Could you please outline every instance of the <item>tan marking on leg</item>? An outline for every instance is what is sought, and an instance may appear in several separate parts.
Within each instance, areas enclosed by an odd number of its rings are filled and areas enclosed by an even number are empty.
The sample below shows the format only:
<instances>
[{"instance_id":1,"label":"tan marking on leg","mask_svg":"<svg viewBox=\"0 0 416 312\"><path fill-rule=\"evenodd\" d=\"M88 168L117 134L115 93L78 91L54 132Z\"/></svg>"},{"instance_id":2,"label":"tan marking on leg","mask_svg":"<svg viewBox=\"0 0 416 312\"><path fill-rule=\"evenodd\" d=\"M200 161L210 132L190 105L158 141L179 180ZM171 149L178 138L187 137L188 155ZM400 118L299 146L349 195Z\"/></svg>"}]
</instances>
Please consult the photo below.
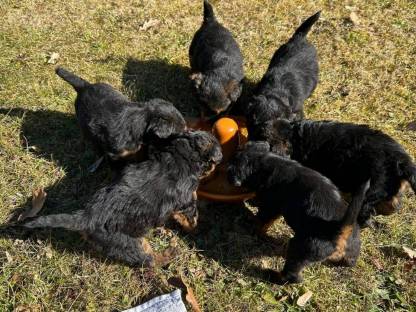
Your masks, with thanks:
<instances>
[{"instance_id":1,"label":"tan marking on leg","mask_svg":"<svg viewBox=\"0 0 416 312\"><path fill-rule=\"evenodd\" d=\"M211 175L215 170L216 166L215 164L212 164L211 167L200 176L200 180L204 179Z\"/></svg>"},{"instance_id":2,"label":"tan marking on leg","mask_svg":"<svg viewBox=\"0 0 416 312\"><path fill-rule=\"evenodd\" d=\"M116 157L116 159L124 158L128 158L129 157L136 154L141 148L141 146L137 147L137 148L133 150L129 150L123 149Z\"/></svg>"},{"instance_id":3,"label":"tan marking on leg","mask_svg":"<svg viewBox=\"0 0 416 312\"><path fill-rule=\"evenodd\" d=\"M172 214L172 218L179 224L180 224L183 229L188 233L193 231L197 225L197 218L193 218L192 222L189 221L188 218L181 213L179 212L175 212Z\"/></svg>"},{"instance_id":4,"label":"tan marking on leg","mask_svg":"<svg viewBox=\"0 0 416 312\"><path fill-rule=\"evenodd\" d=\"M377 214L386 216L394 213L399 210L401 203L401 198L403 193L409 188L409 184L407 180L402 180L398 191L393 197L389 200L384 201L378 204L375 209L377 213Z\"/></svg>"},{"instance_id":5,"label":"tan marking on leg","mask_svg":"<svg viewBox=\"0 0 416 312\"><path fill-rule=\"evenodd\" d=\"M380 202L375 208L375 209L378 215L385 215L385 216L393 214L396 211L395 206L396 208L399 203L400 205L400 201L395 196L390 199L391 200Z\"/></svg>"},{"instance_id":6,"label":"tan marking on leg","mask_svg":"<svg viewBox=\"0 0 416 312\"><path fill-rule=\"evenodd\" d=\"M407 191L407 190L411 188L411 187L408 181L406 180L402 180L401 183L399 190L399 193L403 193Z\"/></svg>"},{"instance_id":7,"label":"tan marking on leg","mask_svg":"<svg viewBox=\"0 0 416 312\"><path fill-rule=\"evenodd\" d=\"M172 247L171 247L160 253L155 253L153 254L154 262L154 266L158 266L161 267L165 266L171 262L173 261L173 260L177 255L178 254L178 250L176 248Z\"/></svg>"},{"instance_id":8,"label":"tan marking on leg","mask_svg":"<svg viewBox=\"0 0 416 312\"><path fill-rule=\"evenodd\" d=\"M143 251L147 254L151 255L153 259L153 261L150 266L155 267L162 267L166 265L172 261L174 255L176 255L176 249L174 248L169 248L163 252L159 253L154 252L151 246L147 240L148 239L142 238L141 237L140 241Z\"/></svg>"},{"instance_id":9,"label":"tan marking on leg","mask_svg":"<svg viewBox=\"0 0 416 312\"><path fill-rule=\"evenodd\" d=\"M141 244L143 249L145 253L149 253L147 254L153 255L153 253L154 253L152 248L148 241L144 238L141 239Z\"/></svg>"},{"instance_id":10,"label":"tan marking on leg","mask_svg":"<svg viewBox=\"0 0 416 312\"><path fill-rule=\"evenodd\" d=\"M349 226L346 226L342 229L340 234L337 239L335 251L327 258L330 261L334 262L338 262L342 260L344 258L345 254L345 248L346 250L348 240L353 230L353 226L351 225L347 225Z\"/></svg>"},{"instance_id":11,"label":"tan marking on leg","mask_svg":"<svg viewBox=\"0 0 416 312\"><path fill-rule=\"evenodd\" d=\"M390 215L398 211L401 205L401 198L403 193L407 191L407 190L410 186L407 180L402 180L398 191L390 200L387 200L380 203L375 207L377 214L382 215L386 215L384 216Z\"/></svg>"}]
</instances>

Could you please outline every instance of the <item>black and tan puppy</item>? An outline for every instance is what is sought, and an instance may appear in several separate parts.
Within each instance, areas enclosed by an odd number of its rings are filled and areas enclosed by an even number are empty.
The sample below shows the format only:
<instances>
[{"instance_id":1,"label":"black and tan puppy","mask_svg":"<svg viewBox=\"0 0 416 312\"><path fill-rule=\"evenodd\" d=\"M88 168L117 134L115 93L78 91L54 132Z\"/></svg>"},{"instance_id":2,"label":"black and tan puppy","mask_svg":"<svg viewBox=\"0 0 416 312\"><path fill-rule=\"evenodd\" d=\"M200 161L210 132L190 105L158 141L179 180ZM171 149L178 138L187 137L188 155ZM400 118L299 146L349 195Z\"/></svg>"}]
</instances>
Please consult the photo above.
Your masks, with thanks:
<instances>
[{"instance_id":1,"label":"black and tan puppy","mask_svg":"<svg viewBox=\"0 0 416 312\"><path fill-rule=\"evenodd\" d=\"M93 245L108 256L125 262L130 265L138 265L151 266L162 264L168 260L162 255L154 255L146 241L143 237L149 229L163 225L167 219L173 218L181 223L185 229L190 230L196 225L196 220L198 215L196 203L196 192L200 179L207 174L221 161L222 157L220 146L215 137L208 133L199 131L188 131L181 134L176 134L153 145L149 145L149 160L139 163L127 164L110 184L97 191L83 210L79 210L71 214L59 214L39 217L22 225L28 228L38 228L45 227L62 228L83 233Z\"/></svg>"},{"instance_id":2,"label":"black and tan puppy","mask_svg":"<svg viewBox=\"0 0 416 312\"><path fill-rule=\"evenodd\" d=\"M249 134L254 133L257 125L266 121L278 118L284 118L290 120L299 119L303 119L303 103L312 93L316 87L318 82L319 69L316 49L311 43L307 41L306 36L312 26L319 18L321 12L317 12L316 14L310 17L297 29L295 33L288 42L280 47L275 53L264 76L257 86L252 97L247 106L247 115Z\"/></svg>"},{"instance_id":3,"label":"black and tan puppy","mask_svg":"<svg viewBox=\"0 0 416 312\"><path fill-rule=\"evenodd\" d=\"M228 171L230 182L237 186L244 186L256 192L256 201L259 211L256 217L259 223L261 233L265 233L274 220L282 215L295 234L289 243L286 260L283 271L279 274L272 271L271 276L272 281L279 283L301 282L301 270L310 263L326 260L351 266L355 264L360 248L360 235L356 219L360 210L369 182L364 183L355 193L349 207L343 200L337 187L329 180L316 171L302 166L297 162L283 158L270 152L268 142L252 142L247 144L243 151L238 152L235 158L231 161Z\"/></svg>"},{"instance_id":4,"label":"black and tan puppy","mask_svg":"<svg viewBox=\"0 0 416 312\"><path fill-rule=\"evenodd\" d=\"M209 109L218 114L224 111L229 107L231 103L236 102L242 91L242 81L244 77L243 68L243 58L239 46L230 32L216 20L212 6L206 1L204 1L204 19L201 27L195 34L189 49L189 55L192 72L191 79L193 80L196 91L201 101L205 103Z\"/></svg>"},{"instance_id":5,"label":"black and tan puppy","mask_svg":"<svg viewBox=\"0 0 416 312\"><path fill-rule=\"evenodd\" d=\"M361 226L366 225L372 215L377 214L388 215L400 209L400 199L408 181L416 193L416 166L401 145L392 138L378 130L374 130L365 125L327 121L298 121L290 122L283 120L275 120L264 123L257 128L256 139L268 141L273 152L288 156L306 166L319 172L333 181L342 192L349 193L367 180L371 178L371 186L368 192L358 220Z\"/></svg>"},{"instance_id":6,"label":"black and tan puppy","mask_svg":"<svg viewBox=\"0 0 416 312\"><path fill-rule=\"evenodd\" d=\"M179 133L185 129L185 120L179 111L169 102L159 99L154 99L144 103L136 103L131 101L111 86L105 83L98 83L92 84L62 68L56 68L56 74L73 86L78 94L75 103L76 116L84 138L90 141L99 156L109 156L112 161L130 157L139 151L144 143L153 138L165 138L174 133Z\"/></svg>"}]
</instances>

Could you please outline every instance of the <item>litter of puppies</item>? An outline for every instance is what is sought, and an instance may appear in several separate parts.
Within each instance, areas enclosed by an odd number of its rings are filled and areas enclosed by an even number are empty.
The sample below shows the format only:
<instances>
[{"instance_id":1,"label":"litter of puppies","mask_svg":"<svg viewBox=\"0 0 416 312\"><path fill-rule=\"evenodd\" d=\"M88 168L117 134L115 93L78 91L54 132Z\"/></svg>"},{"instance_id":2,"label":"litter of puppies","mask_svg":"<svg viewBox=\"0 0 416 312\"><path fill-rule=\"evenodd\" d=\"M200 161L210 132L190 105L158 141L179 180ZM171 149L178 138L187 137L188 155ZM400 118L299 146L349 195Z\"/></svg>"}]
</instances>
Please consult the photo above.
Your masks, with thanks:
<instances>
[{"instance_id":1,"label":"litter of puppies","mask_svg":"<svg viewBox=\"0 0 416 312\"><path fill-rule=\"evenodd\" d=\"M255 202L259 209L255 216L258 235L266 235L268 229L281 215L296 234L289 243L285 265L281 273L271 270L266 270L270 282L282 284L302 282L301 271L309 264L326 260L348 266L354 266L361 248L360 232L376 214L388 215L400 209L402 192L408 183L416 193L416 166L401 145L385 134L363 125L326 121L304 120L303 103L317 87L319 72L317 49L305 38L313 25L318 22L321 13L317 12L302 23L288 42L277 49L264 76L245 105L244 111L248 126L249 140L230 161L228 168L228 179L236 186L243 186L256 193ZM133 102L106 83L91 83L60 67L55 72L78 92L75 104L76 116L84 139L91 143L98 157L107 159L111 165L115 164L111 182L95 192L83 209L69 214L54 214L37 217L30 213L16 225L31 229L47 227L62 228L80 233L98 250L108 257L136 266L163 266L173 259L178 250L169 249L161 253L154 252L144 237L149 230L173 219L187 231L192 231L197 225L198 213L196 193L200 180L208 176L222 160L221 146L213 134L187 129L184 117L171 103L162 99L155 99L142 103ZM231 33L217 21L212 6L204 0L204 18L190 45L189 56L192 73L190 79L201 103L201 115L205 114L207 108L216 114L225 113L241 96L244 76L243 57L238 44ZM343 197L343 192L352 195L348 203ZM143 152L143 159L136 157L139 152Z\"/></svg>"}]
</instances>

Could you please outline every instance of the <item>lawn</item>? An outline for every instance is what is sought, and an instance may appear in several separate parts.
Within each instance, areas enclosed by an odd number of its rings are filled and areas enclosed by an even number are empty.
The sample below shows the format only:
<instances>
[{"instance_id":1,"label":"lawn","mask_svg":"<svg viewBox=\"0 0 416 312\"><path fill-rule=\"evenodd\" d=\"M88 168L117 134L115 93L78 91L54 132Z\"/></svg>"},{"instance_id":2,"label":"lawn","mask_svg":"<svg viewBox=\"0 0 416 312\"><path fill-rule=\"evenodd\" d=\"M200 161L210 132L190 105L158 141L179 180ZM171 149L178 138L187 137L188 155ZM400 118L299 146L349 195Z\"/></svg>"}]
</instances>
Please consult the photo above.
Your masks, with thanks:
<instances>
[{"instance_id":1,"label":"lawn","mask_svg":"<svg viewBox=\"0 0 416 312\"><path fill-rule=\"evenodd\" d=\"M291 232L282 220L276 223L267 240L256 237L251 229L246 207L201 203L199 231L192 235L185 234L173 225L148 234L155 249L164 249L174 239L181 248L181 253L169 267L152 271L128 267L104 258L92 251L79 235L61 230L0 231L0 311L117 311L129 308L153 297L173 290L166 279L183 273L204 311L416 311L416 268L402 250L403 245L416 250L416 197L408 192L400 212L389 217L377 217L374 228L363 230L361 256L355 268L335 268L320 264L314 265L304 271L304 284L289 286L272 285L259 279L256 267L280 269L285 261L282 256ZM95 159L93 153L82 148L74 114L75 91L53 73L55 65L62 65L90 80L108 82L134 99L140 100L159 97L172 101L185 115L195 115L198 105L189 81L188 46L201 21L202 1L179 0L113 1L1 0L0 5L0 202L0 222L4 223L12 212L29 206L32 189L45 186L48 196L43 213L80 209L97 187L109 181L109 172L105 169L93 174L88 173L87 168ZM368 124L387 133L399 141L412 156L416 157L416 132L409 130L407 124L416 119L416 2L411 0L321 1L230 0L213 2L218 17L234 34L242 49L248 83L255 83L261 78L275 49L289 38L300 22L318 10L322 10L321 18L308 36L318 49L320 66L320 82L313 95L305 104L307 118L346 121ZM308 289L314 294L302 309L296 302Z\"/></svg>"}]
</instances>

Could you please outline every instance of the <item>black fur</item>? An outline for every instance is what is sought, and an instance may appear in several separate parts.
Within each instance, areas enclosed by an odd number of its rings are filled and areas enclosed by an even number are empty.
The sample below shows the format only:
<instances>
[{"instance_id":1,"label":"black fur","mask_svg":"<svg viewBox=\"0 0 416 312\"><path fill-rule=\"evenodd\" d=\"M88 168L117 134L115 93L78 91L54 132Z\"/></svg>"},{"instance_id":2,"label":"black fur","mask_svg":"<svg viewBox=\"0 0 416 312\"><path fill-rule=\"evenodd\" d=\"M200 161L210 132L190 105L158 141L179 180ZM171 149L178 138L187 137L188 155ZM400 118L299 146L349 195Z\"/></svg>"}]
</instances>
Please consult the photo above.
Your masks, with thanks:
<instances>
[{"instance_id":1,"label":"black fur","mask_svg":"<svg viewBox=\"0 0 416 312\"><path fill-rule=\"evenodd\" d=\"M264 234L272 222L281 215L296 234L289 242L286 262L283 271L279 274L274 273L271 277L276 283L297 282L301 281L300 273L306 265L327 259L334 262L354 265L359 254L360 246L359 227L355 222L370 182L364 183L356 192L349 206L344 202L338 189L331 181L312 169L307 168L292 160L288 160L270 152L268 142L249 142L242 151L238 152L230 164L228 171L230 182L236 185L244 186L256 192L256 201L259 211L256 217Z\"/></svg>"},{"instance_id":2,"label":"black fur","mask_svg":"<svg viewBox=\"0 0 416 312\"><path fill-rule=\"evenodd\" d=\"M249 134L255 131L255 127L259 124L271 119L280 118L291 120L303 118L303 103L313 92L318 82L319 69L316 49L312 44L307 41L306 36L312 26L319 18L321 12L317 12L316 14L310 17L297 29L295 33L288 42L280 47L275 53L264 76L257 86L253 96L248 103L246 116L248 121Z\"/></svg>"},{"instance_id":3,"label":"black fur","mask_svg":"<svg viewBox=\"0 0 416 312\"><path fill-rule=\"evenodd\" d=\"M244 77L243 66L243 58L239 46L230 32L216 20L212 7L207 1L204 1L204 19L201 27L195 34L189 49L189 55L192 72L191 78L194 82L195 87L200 100L206 104L212 111L218 114L224 111L234 102L240 97L242 90L242 81Z\"/></svg>"},{"instance_id":4,"label":"black fur","mask_svg":"<svg viewBox=\"0 0 416 312\"><path fill-rule=\"evenodd\" d=\"M174 133L179 133L185 129L185 120L179 111L169 102L159 99L154 99L144 103L136 103L131 101L111 86L104 83L92 84L62 68L57 68L55 73L74 87L78 94L75 103L76 114L83 136L91 142L95 150L100 156L107 155L114 160L134 154L141 148L142 144L153 138L165 138Z\"/></svg>"},{"instance_id":5,"label":"black fur","mask_svg":"<svg viewBox=\"0 0 416 312\"><path fill-rule=\"evenodd\" d=\"M265 140L270 143L273 152L286 155L306 166L318 171L333 181L342 192L348 193L353 191L358 186L370 178L372 183L359 218L360 225L364 226L373 214L390 214L400 208L401 189L404 180L408 182L416 193L416 166L401 145L389 136L377 130L372 129L365 125L357 125L353 124L327 121L298 121L290 122L283 120L275 120L265 123L257 128L256 140Z\"/></svg>"},{"instance_id":6,"label":"black fur","mask_svg":"<svg viewBox=\"0 0 416 312\"><path fill-rule=\"evenodd\" d=\"M62 214L42 216L23 224L26 228L35 228L46 227L63 228L84 233L96 248L104 252L107 256L121 260L131 265L141 265L150 266L158 264L159 258L154 257L143 245L145 241L143 237L149 229L164 224L166 220L176 213L182 213L192 226L196 226L197 210L195 194L200 178L214 166L220 162L222 157L220 146L217 140L209 133L198 131L188 131L181 134L177 134L149 146L149 160L139 163L133 163L124 167L109 185L98 190L83 210L77 211L71 214Z\"/></svg>"}]
</instances>

